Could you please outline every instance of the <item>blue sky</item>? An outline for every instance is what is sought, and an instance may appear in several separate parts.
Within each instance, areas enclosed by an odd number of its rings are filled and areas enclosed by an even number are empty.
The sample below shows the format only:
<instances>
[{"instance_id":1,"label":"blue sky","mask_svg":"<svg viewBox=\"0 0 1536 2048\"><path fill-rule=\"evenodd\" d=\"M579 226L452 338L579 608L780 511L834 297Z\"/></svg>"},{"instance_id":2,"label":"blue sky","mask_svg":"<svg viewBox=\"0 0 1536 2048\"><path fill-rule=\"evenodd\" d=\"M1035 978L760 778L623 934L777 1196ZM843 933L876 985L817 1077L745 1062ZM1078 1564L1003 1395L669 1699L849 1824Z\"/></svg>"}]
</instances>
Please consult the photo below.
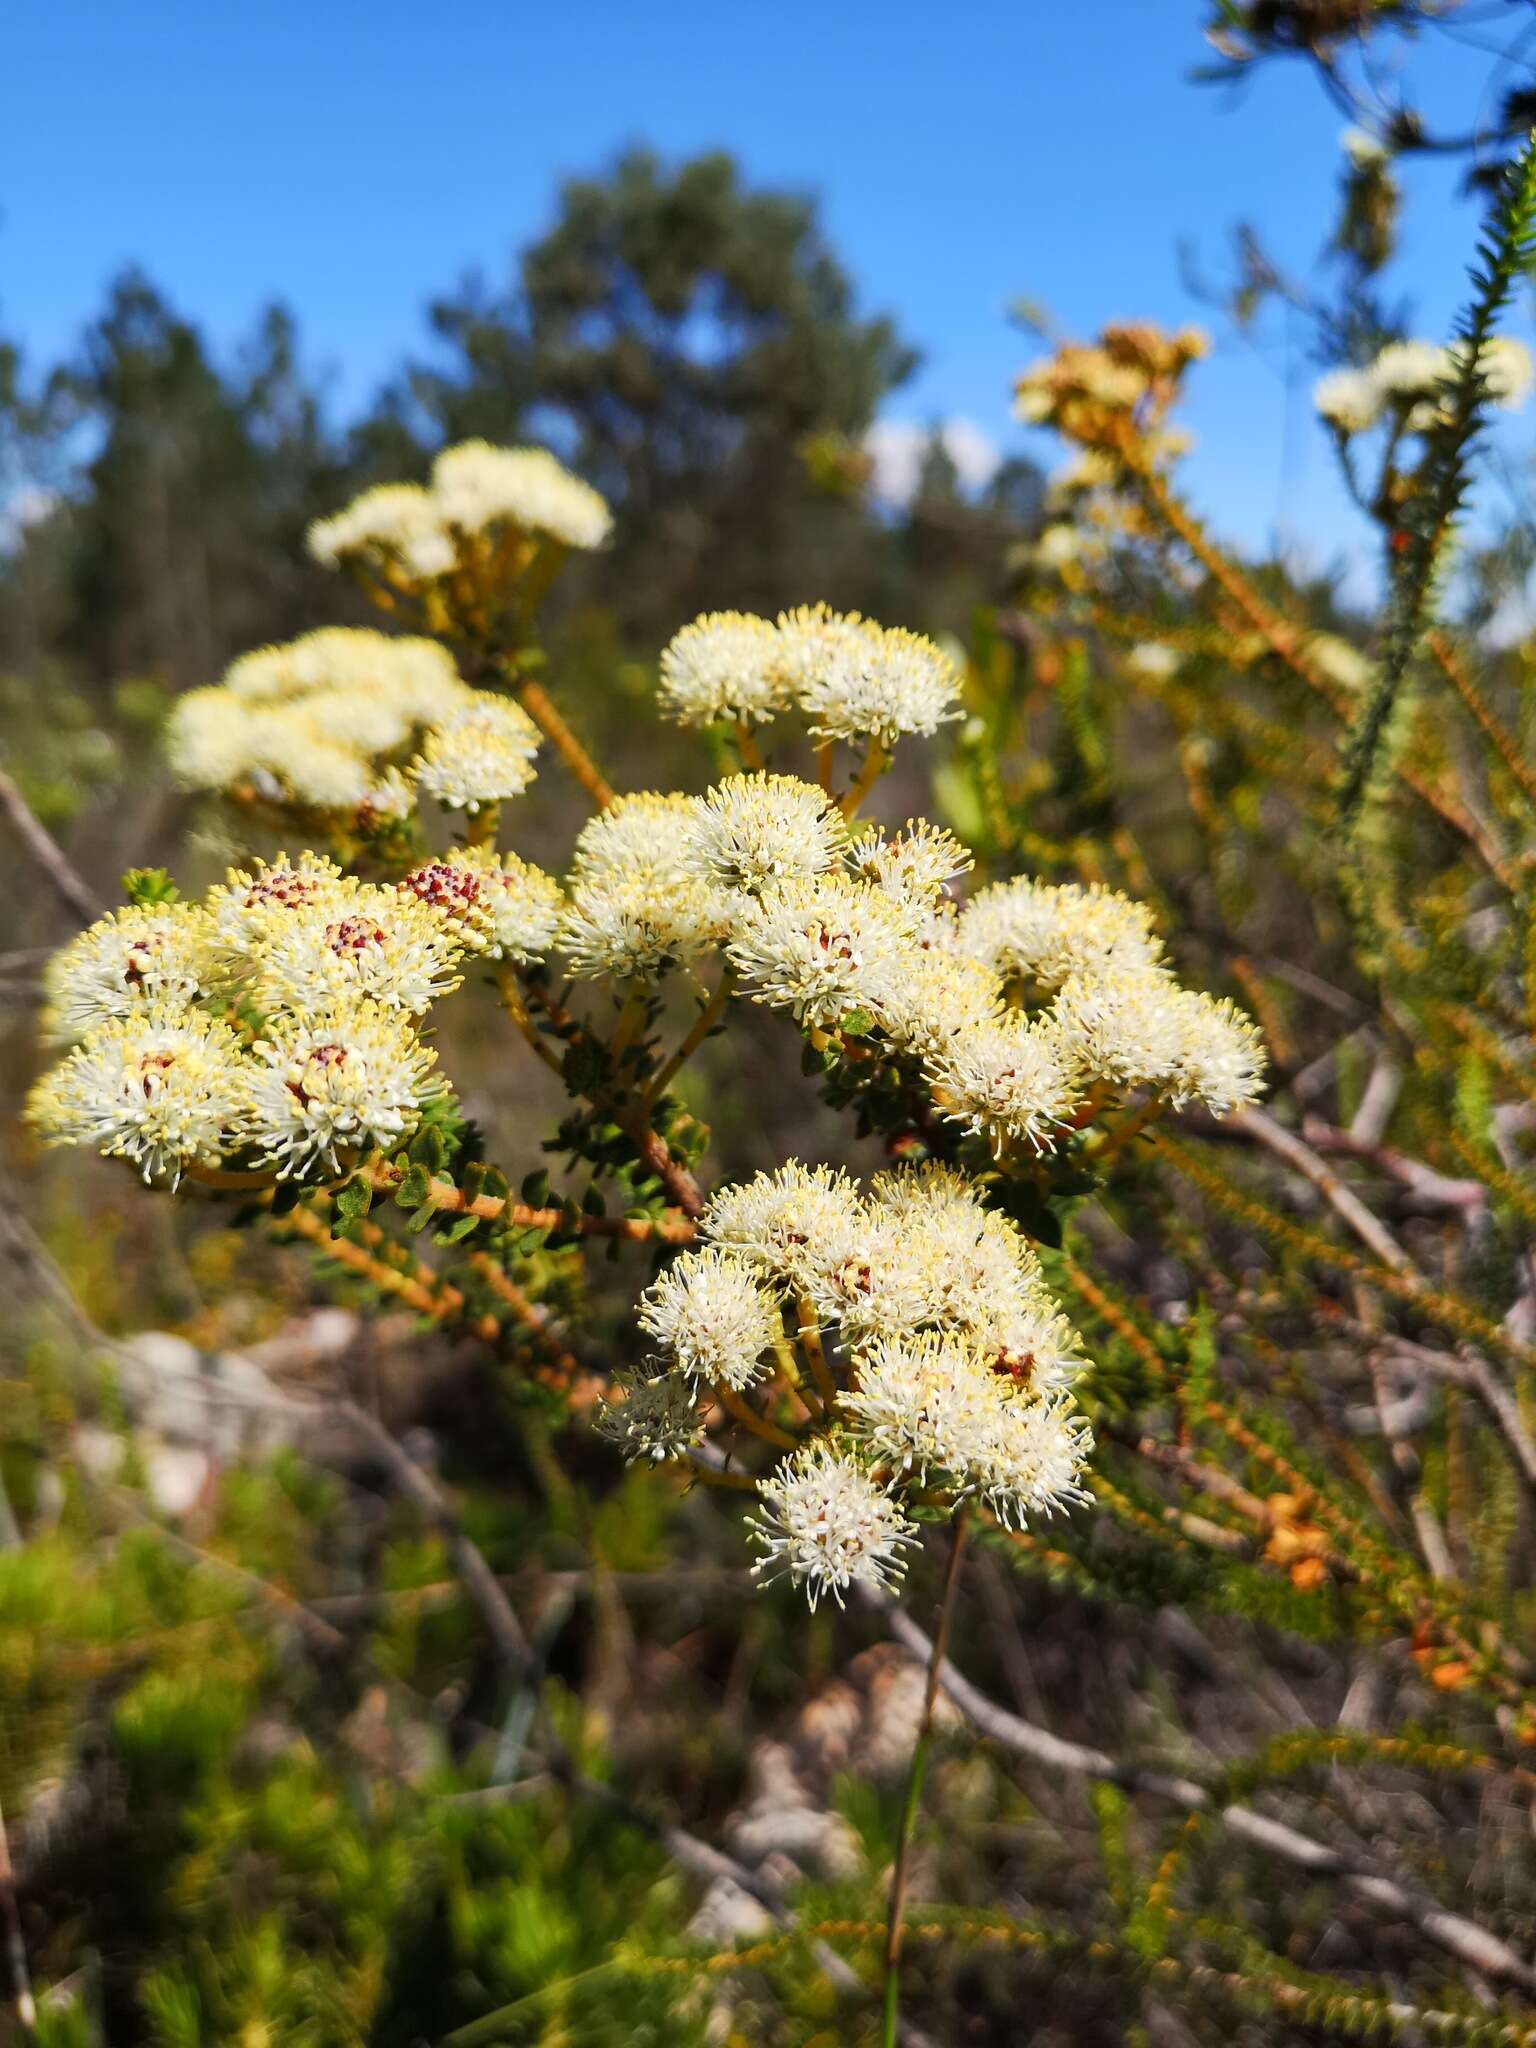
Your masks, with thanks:
<instances>
[{"instance_id":1,"label":"blue sky","mask_svg":"<svg viewBox=\"0 0 1536 2048\"><path fill-rule=\"evenodd\" d=\"M1044 300L1068 330L1134 314L1175 321L1199 315L1180 279L1181 241L1219 271L1228 222L1251 217L1284 261L1305 267L1329 224L1342 121L1299 65L1266 72L1239 99L1188 80L1204 51L1201 0L981 0L946 11L910 0L735 7L692 0L529 7L523 0L261 0L243 7L197 0L9 0L0 91L0 326L41 362L67 348L115 268L135 258L227 349L274 295L296 308L310 365L327 371L338 412L359 406L408 349L425 347L421 303L474 267L496 279L550 216L556 184L641 139L672 155L728 145L756 180L818 190L830 236L856 278L863 307L890 310L926 353L923 371L890 405L895 420L964 417L1000 448L1052 454L1009 422L1008 384L1031 345L1005 318L1019 295ZM1305 362L1270 351L1227 337L1198 377L1190 418L1200 440L1188 474L1196 497L1221 525L1253 547L1279 531L1323 559L1356 531L1307 412ZM1457 305L1476 219L1457 195L1458 170L1438 163L1411 171L1410 241L1401 282L1420 302L1424 331L1440 333ZM1489 67L1483 53L1436 49L1435 99L1468 114Z\"/></svg>"}]
</instances>

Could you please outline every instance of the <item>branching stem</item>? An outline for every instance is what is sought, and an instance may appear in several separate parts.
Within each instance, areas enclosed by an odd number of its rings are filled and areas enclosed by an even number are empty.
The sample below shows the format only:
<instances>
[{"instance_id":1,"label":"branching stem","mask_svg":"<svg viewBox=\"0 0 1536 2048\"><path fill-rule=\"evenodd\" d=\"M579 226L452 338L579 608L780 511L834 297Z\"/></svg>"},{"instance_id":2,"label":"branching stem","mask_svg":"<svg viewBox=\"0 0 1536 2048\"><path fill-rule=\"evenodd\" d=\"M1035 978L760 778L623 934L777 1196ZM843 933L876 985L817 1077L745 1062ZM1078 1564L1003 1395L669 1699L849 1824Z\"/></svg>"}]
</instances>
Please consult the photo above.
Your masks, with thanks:
<instances>
[{"instance_id":1,"label":"branching stem","mask_svg":"<svg viewBox=\"0 0 1536 2048\"><path fill-rule=\"evenodd\" d=\"M603 776L586 748L574 733L541 684L529 677L519 677L514 684L519 703L549 740L569 771L588 797L595 811L607 809L614 801L615 791Z\"/></svg>"},{"instance_id":2,"label":"branching stem","mask_svg":"<svg viewBox=\"0 0 1536 2048\"><path fill-rule=\"evenodd\" d=\"M715 1026L734 992L734 976L728 967L714 992L703 1006L699 1015L673 1054L662 1066L647 1086L642 1097L643 1106L647 1109L664 1093L680 1069L703 1043Z\"/></svg>"},{"instance_id":3,"label":"branching stem","mask_svg":"<svg viewBox=\"0 0 1536 2048\"><path fill-rule=\"evenodd\" d=\"M962 1507L953 1514L949 1554L929 1661L920 1723L907 1783L890 1886L884 1964L882 2048L896 2048L898 2037L903 1920L909 1883L916 1820L919 1811L932 1737L932 1725L960 1578L965 1535L965 1512Z\"/></svg>"}]
</instances>

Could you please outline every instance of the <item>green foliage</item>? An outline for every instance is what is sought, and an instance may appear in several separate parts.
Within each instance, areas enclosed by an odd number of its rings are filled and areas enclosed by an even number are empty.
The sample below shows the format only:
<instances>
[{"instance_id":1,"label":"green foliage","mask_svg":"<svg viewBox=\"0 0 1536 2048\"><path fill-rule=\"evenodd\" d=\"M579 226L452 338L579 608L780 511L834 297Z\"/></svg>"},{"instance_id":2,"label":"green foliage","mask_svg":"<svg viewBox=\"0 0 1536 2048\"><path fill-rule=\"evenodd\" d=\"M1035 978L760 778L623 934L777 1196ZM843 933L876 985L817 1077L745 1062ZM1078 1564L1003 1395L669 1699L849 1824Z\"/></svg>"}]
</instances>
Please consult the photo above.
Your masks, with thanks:
<instances>
[{"instance_id":1,"label":"green foliage","mask_svg":"<svg viewBox=\"0 0 1536 2048\"><path fill-rule=\"evenodd\" d=\"M1459 359L1442 401L1442 416L1430 431L1420 473L1393 540L1401 555L1384 621L1380 677L1359 718L1342 762L1341 816L1351 821L1376 770L1377 757L1424 628L1441 551L1470 485L1469 459L1483 420L1487 391L1482 354L1501 313L1536 252L1536 134L1534 130L1507 171L1493 206L1491 224L1472 275L1474 298L1457 326Z\"/></svg>"},{"instance_id":2,"label":"green foliage","mask_svg":"<svg viewBox=\"0 0 1536 2048\"><path fill-rule=\"evenodd\" d=\"M583 1100L531 1165L543 1109L475 1042L453 1048L483 1132L445 1095L403 1151L248 1213L318 1230L324 1262L262 1265L206 1202L178 1238L96 1185L26 1205L104 1329L176 1322L207 1362L274 1336L316 1284L382 1316L336 1368L337 1385L422 1427L410 1445L527 1630L541 1687L499 1661L440 1520L323 1440L275 1453L231 1429L171 1535L155 1528L156 1434L128 1353L98 1376L91 1331L15 1347L0 1472L21 1543L0 1549L0 1795L13 1824L44 2043L654 2042L857 2040L870 2015L827 1974L824 1942L874 1982L901 1799L889 1666L854 1684L854 1647L880 1644L881 1617L753 1596L731 1497L617 1468L585 1430L598 1373L637 1362L631 1303L676 1200L621 1107L640 1089L669 1168L698 1166L714 1124L726 1166L755 1143L961 1159L1030 1238L1088 1341L1093 1507L1019 1532L978 1523L952 1652L969 1677L1025 1716L1313 1831L1347 1857L1372 1851L1519 1944L1536 1907L1520 1771L1536 1730L1530 1671L1531 1481L1500 1395L1528 1422L1536 1369L1526 1324L1532 1191L1529 695L1522 655L1408 696L1442 538L1463 497L1483 392L1470 373L1390 525L1410 536L1375 687L1333 686L1317 654L1367 637L1328 586L1223 552L1135 444L1114 487L1103 578L1007 557L1039 524L1038 480L1025 466L966 500L937 442L905 519L871 517L854 444L910 356L888 321L864 318L808 204L750 190L718 156L668 169L641 152L575 185L505 296L465 292L435 310L450 368L413 372L346 449L329 442L281 316L233 373L141 279L124 280L75 363L26 403L3 357L0 400L40 440L90 425L95 452L70 518L44 518L0 569L0 645L29 680L0 694L26 789L53 825L124 785L165 700L160 681L106 689L123 664L201 683L239 646L317 617L300 527L360 474L417 472L438 433L512 437L554 410L583 466L620 498L612 610L574 575L547 671L582 723L621 734L630 782L683 779L631 732L659 631L718 598L773 608L817 591L970 630L966 725L930 771L937 804L991 878L1020 870L1125 889L1158 907L1187 970L1261 1012L1275 1060L1274 1118L1322 1161L1321 1177L1231 1134L1220 1146L1156 1125L1109 1152L1075 1133L1013 1174L936 1122L902 1061L876 1059L866 1011L803 1052L811 1107L779 1101L783 1045L744 1029L738 1073L710 1047L675 1089L661 1067L677 1018L648 1000L612 1040L571 1024L552 976L527 976L538 1031ZM910 1918L910 2006L932 2039L1032 2029L1061 2040L1191 2039L1517 2039L1522 1999L1487 2008L1402 1921L1341 1908L1339 1890L1130 1791L957 1740L943 1749ZM847 1823L850 1865L790 1878L796 1925L711 1949L686 1934L702 1888L666 1850L672 1820L717 1845L789 1759L793 1816ZM1379 296L1402 195L1382 161L1345 172L1334 305L1313 310L1328 359L1362 357L1395 325ZM1487 333L1531 237L1530 157L1506 189L1466 339ZM1221 7L1242 65L1307 47L1308 9ZM1374 790L1362 867L1328 833L1340 776ZM1525 574L1515 543L1480 567L1471 625ZM1384 1672L1379 1731L1332 1726L1353 1684ZM1282 286L1250 239L1236 297L1247 318ZM1355 1240L1339 1189L1365 1204L1407 1264ZM539 790L529 829L568 839L575 815ZM58 736L21 731L65 668ZM132 902L176 900L164 867L127 877ZM573 1795L555 1741L585 1776L635 1804ZM380 837L348 852L386 874L402 847ZM1151 644L1176 657L1159 677L1125 658ZM235 849L201 816L195 858Z\"/></svg>"}]
</instances>

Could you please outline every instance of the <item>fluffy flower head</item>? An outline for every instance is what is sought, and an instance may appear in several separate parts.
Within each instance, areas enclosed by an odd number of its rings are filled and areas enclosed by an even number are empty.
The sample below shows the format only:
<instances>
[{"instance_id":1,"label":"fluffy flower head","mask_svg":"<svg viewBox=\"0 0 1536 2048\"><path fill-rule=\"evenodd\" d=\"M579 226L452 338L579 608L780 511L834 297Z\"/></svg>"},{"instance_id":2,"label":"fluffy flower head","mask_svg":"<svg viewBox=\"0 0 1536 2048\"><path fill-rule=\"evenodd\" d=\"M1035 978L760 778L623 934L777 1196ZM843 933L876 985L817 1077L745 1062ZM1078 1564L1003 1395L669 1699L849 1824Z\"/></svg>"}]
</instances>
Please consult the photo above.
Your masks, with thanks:
<instances>
[{"instance_id":1,"label":"fluffy flower head","mask_svg":"<svg viewBox=\"0 0 1536 2048\"><path fill-rule=\"evenodd\" d=\"M696 726L727 719L751 723L769 719L787 703L789 694L782 667L780 637L773 625L760 617L733 611L702 615L676 635L661 654L658 691L663 709L681 725Z\"/></svg>"},{"instance_id":2,"label":"fluffy flower head","mask_svg":"<svg viewBox=\"0 0 1536 2048\"><path fill-rule=\"evenodd\" d=\"M1185 993L1166 970L1154 969L1087 973L1071 977L1061 988L1051 1014L1087 1071L1122 1088L1169 1083L1176 1072L1188 1037L1188 1014Z\"/></svg>"},{"instance_id":3,"label":"fluffy flower head","mask_svg":"<svg viewBox=\"0 0 1536 2048\"><path fill-rule=\"evenodd\" d=\"M615 1443L627 1460L633 1461L644 1458L659 1461L681 1457L703 1434L695 1384L680 1375L666 1374L652 1379L630 1378L619 1381L623 1397L600 1408L596 1427Z\"/></svg>"},{"instance_id":4,"label":"fluffy flower head","mask_svg":"<svg viewBox=\"0 0 1536 2048\"><path fill-rule=\"evenodd\" d=\"M881 889L835 873L768 888L738 923L727 954L745 989L760 1003L789 1008L804 1023L826 1027L867 1004L875 1015L879 991L912 950L912 923L908 909Z\"/></svg>"},{"instance_id":5,"label":"fluffy flower head","mask_svg":"<svg viewBox=\"0 0 1536 2048\"><path fill-rule=\"evenodd\" d=\"M960 955L982 962L1005 977L1020 977L1050 990L1077 972L1138 968L1156 961L1162 950L1149 908L1099 885L1051 884L1021 877L979 890L964 908L955 938Z\"/></svg>"},{"instance_id":6,"label":"fluffy flower head","mask_svg":"<svg viewBox=\"0 0 1536 2048\"><path fill-rule=\"evenodd\" d=\"M637 863L613 867L573 881L559 928L558 943L573 973L584 978L652 979L699 955L717 940L721 929L720 896L693 876L661 877L649 867Z\"/></svg>"},{"instance_id":7,"label":"fluffy flower head","mask_svg":"<svg viewBox=\"0 0 1536 2048\"><path fill-rule=\"evenodd\" d=\"M483 806L519 795L534 779L533 761L539 742L538 729L519 706L505 699L485 694L429 732L412 770L417 786L444 806L476 812Z\"/></svg>"},{"instance_id":8,"label":"fluffy flower head","mask_svg":"<svg viewBox=\"0 0 1536 2048\"><path fill-rule=\"evenodd\" d=\"M265 1013L316 1013L342 1002L366 1000L413 1015L423 1013L436 1000L458 986L457 966L464 944L456 927L416 897L397 888L351 882L296 912L285 908L269 909L253 926L250 944L256 971L253 995Z\"/></svg>"},{"instance_id":9,"label":"fluffy flower head","mask_svg":"<svg viewBox=\"0 0 1536 2048\"><path fill-rule=\"evenodd\" d=\"M586 823L577 840L570 869L574 879L593 880L620 870L646 870L673 881L685 874L687 841L696 810L696 800L680 793L639 792L619 796Z\"/></svg>"},{"instance_id":10,"label":"fluffy flower head","mask_svg":"<svg viewBox=\"0 0 1536 2048\"><path fill-rule=\"evenodd\" d=\"M844 1398L858 1441L872 1463L892 1467L926 1484L931 1474L946 1475L963 1488L985 1464L1003 1401L1000 1385L962 1335L930 1332L908 1337L893 1336L877 1340L861 1355L857 1388Z\"/></svg>"},{"instance_id":11,"label":"fluffy flower head","mask_svg":"<svg viewBox=\"0 0 1536 2048\"><path fill-rule=\"evenodd\" d=\"M1350 435L1369 431L1381 416L1383 400L1382 390L1368 371L1349 368L1341 368L1325 373L1313 386L1313 403L1320 418L1343 434Z\"/></svg>"},{"instance_id":12,"label":"fluffy flower head","mask_svg":"<svg viewBox=\"0 0 1536 2048\"><path fill-rule=\"evenodd\" d=\"M295 861L280 853L273 862L257 861L251 871L230 869L223 884L210 889L204 902L215 942L222 954L237 962L245 960L256 936L286 915L312 914L321 904L343 898L352 887L334 861L307 850Z\"/></svg>"},{"instance_id":13,"label":"fluffy flower head","mask_svg":"<svg viewBox=\"0 0 1536 2048\"><path fill-rule=\"evenodd\" d=\"M904 735L934 733L942 723L959 716L959 678L951 660L934 642L904 629L883 628L870 621L844 621L811 637L802 658L798 703L814 734L822 740L877 741L888 746Z\"/></svg>"},{"instance_id":14,"label":"fluffy flower head","mask_svg":"<svg viewBox=\"0 0 1536 2048\"><path fill-rule=\"evenodd\" d=\"M286 1178L340 1170L343 1154L358 1155L378 1147L393 1148L409 1137L419 1122L422 1105L442 1087L433 1070L436 1057L401 1014L369 1004L340 1004L315 1014L277 1020L256 1047L248 1093L245 1135L260 1157Z\"/></svg>"},{"instance_id":15,"label":"fluffy flower head","mask_svg":"<svg viewBox=\"0 0 1536 2048\"><path fill-rule=\"evenodd\" d=\"M856 875L899 899L932 908L951 881L971 868L974 858L953 834L924 820L910 820L897 834L889 835L878 825L861 834L848 849L848 865Z\"/></svg>"},{"instance_id":16,"label":"fluffy flower head","mask_svg":"<svg viewBox=\"0 0 1536 2048\"><path fill-rule=\"evenodd\" d=\"M214 1166L234 1144L246 1108L248 1063L240 1039L226 1023L195 1010L156 1008L109 1020L94 1031L36 1086L28 1103L27 1118L51 1144L83 1146L133 1162L146 1181L167 1180L174 1185L189 1166Z\"/></svg>"},{"instance_id":17,"label":"fluffy flower head","mask_svg":"<svg viewBox=\"0 0 1536 2048\"><path fill-rule=\"evenodd\" d=\"M892 1495L850 1460L820 1442L785 1459L760 1488L762 1507L750 1533L767 1554L755 1570L766 1577L786 1572L796 1584L805 1586L812 1607L829 1591L841 1606L847 1587L858 1582L882 1587L901 1576L906 1566L902 1552L916 1541L915 1532Z\"/></svg>"},{"instance_id":18,"label":"fluffy flower head","mask_svg":"<svg viewBox=\"0 0 1536 2048\"><path fill-rule=\"evenodd\" d=\"M718 1189L707 1204L698 1226L705 1240L749 1259L771 1282L803 1292L839 1253L864 1219L858 1190L844 1173L822 1165L809 1168L793 1160L772 1173L760 1173L751 1180Z\"/></svg>"},{"instance_id":19,"label":"fluffy flower head","mask_svg":"<svg viewBox=\"0 0 1536 2048\"><path fill-rule=\"evenodd\" d=\"M1053 1513L1089 1498L1081 1477L1093 1441L1086 1417L1060 1394L1011 1400L1000 1405L995 1426L985 1451L972 1468L977 1491L1005 1526Z\"/></svg>"},{"instance_id":20,"label":"fluffy flower head","mask_svg":"<svg viewBox=\"0 0 1536 2048\"><path fill-rule=\"evenodd\" d=\"M700 1381L720 1381L739 1391L760 1375L763 1354L783 1338L783 1327L778 1303L746 1260L727 1251L708 1249L680 1255L640 1297L638 1319L678 1372Z\"/></svg>"},{"instance_id":21,"label":"fluffy flower head","mask_svg":"<svg viewBox=\"0 0 1536 2048\"><path fill-rule=\"evenodd\" d=\"M1025 1142L1036 1150L1049 1150L1059 1129L1069 1122L1082 1098L1082 1065L1076 1044L1050 1018L1029 1022L1005 1020L975 1033L954 1037L930 1056L925 1067L941 1114L988 1138L998 1150L1009 1141Z\"/></svg>"},{"instance_id":22,"label":"fluffy flower head","mask_svg":"<svg viewBox=\"0 0 1536 2048\"><path fill-rule=\"evenodd\" d=\"M610 536L612 522L608 506L599 493L569 471L548 451L537 446L501 447L473 439L443 450L434 462L431 495L442 523L470 534L499 523L550 536L567 547L585 550L602 548Z\"/></svg>"},{"instance_id":23,"label":"fluffy flower head","mask_svg":"<svg viewBox=\"0 0 1536 2048\"><path fill-rule=\"evenodd\" d=\"M48 1035L63 1041L75 1041L105 1021L153 1007L165 1013L189 1007L216 987L220 980L210 920L202 908L177 904L149 907L124 907L97 921L49 961L45 976Z\"/></svg>"},{"instance_id":24,"label":"fluffy flower head","mask_svg":"<svg viewBox=\"0 0 1536 2048\"><path fill-rule=\"evenodd\" d=\"M848 836L845 822L825 792L792 776L756 773L731 776L693 803L683 858L688 870L713 887L756 895L773 884L808 879L827 872L839 858Z\"/></svg>"},{"instance_id":25,"label":"fluffy flower head","mask_svg":"<svg viewBox=\"0 0 1536 2048\"><path fill-rule=\"evenodd\" d=\"M326 568L354 558L400 571L413 581L428 581L447 573L455 564L457 552L432 493L414 484L386 484L367 490L332 517L313 523L306 537L311 555Z\"/></svg>"},{"instance_id":26,"label":"fluffy flower head","mask_svg":"<svg viewBox=\"0 0 1536 2048\"><path fill-rule=\"evenodd\" d=\"M488 848L454 848L438 859L423 863L404 877L397 886L448 921L468 952L521 961L540 959L552 948L565 900L558 884L541 870L510 853L500 854Z\"/></svg>"}]
</instances>

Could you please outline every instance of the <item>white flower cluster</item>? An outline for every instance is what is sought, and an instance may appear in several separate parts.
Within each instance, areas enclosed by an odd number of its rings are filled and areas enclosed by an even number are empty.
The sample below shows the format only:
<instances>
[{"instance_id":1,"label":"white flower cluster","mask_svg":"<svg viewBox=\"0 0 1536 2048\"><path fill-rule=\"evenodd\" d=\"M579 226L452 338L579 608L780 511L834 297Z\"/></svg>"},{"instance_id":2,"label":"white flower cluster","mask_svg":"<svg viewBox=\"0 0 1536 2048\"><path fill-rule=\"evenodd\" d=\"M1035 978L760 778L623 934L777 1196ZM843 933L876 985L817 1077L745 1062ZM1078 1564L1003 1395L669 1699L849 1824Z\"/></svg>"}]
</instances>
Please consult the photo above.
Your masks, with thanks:
<instances>
[{"instance_id":1,"label":"white flower cluster","mask_svg":"<svg viewBox=\"0 0 1536 2048\"><path fill-rule=\"evenodd\" d=\"M894 1055L915 1061L941 1113L986 1136L998 1152L1019 1141L1038 1151L1094 1112L1096 1091L1157 1090L1177 1105L1198 1099L1220 1114L1255 1096L1264 1062L1258 1031L1231 1003L1183 989L1163 964L1150 912L1113 891L1021 879L983 889L957 911L946 888L971 862L951 835L920 821L891 836L876 828L856 835L823 790L792 777L755 773L732 776L701 798L647 794L623 799L588 826L578 844L568 909L558 942L579 976L651 977L721 946L740 987L757 1002L790 1010L809 1031L877 1035Z\"/></svg>"},{"instance_id":2,"label":"white flower cluster","mask_svg":"<svg viewBox=\"0 0 1536 2048\"><path fill-rule=\"evenodd\" d=\"M368 490L330 518L314 523L307 537L311 554L327 567L351 560L400 576L407 584L425 584L477 563L477 544L507 539L554 543L567 549L594 550L606 545L612 518L602 497L540 447L502 448L477 439L444 449L435 460L429 485L391 484Z\"/></svg>"},{"instance_id":3,"label":"white flower cluster","mask_svg":"<svg viewBox=\"0 0 1536 2048\"><path fill-rule=\"evenodd\" d=\"M700 1219L705 1247L679 1255L641 1298L639 1320L659 1351L602 1419L632 1458L682 1456L702 1433L701 1409L720 1391L739 1416L744 1398L778 1374L802 1396L815 1430L760 1484L762 1511L752 1533L767 1554L759 1571L786 1571L816 1599L896 1576L915 1533L901 1497L916 1488L952 1501L976 1498L1003 1521L1021 1521L1083 1498L1081 1474L1090 1436L1070 1390L1082 1363L1077 1337L1043 1283L1038 1261L1015 1227L986 1204L977 1185L955 1169L936 1164L882 1173L863 1194L843 1173L793 1163L717 1193Z\"/></svg>"},{"instance_id":4,"label":"white flower cluster","mask_svg":"<svg viewBox=\"0 0 1536 2048\"><path fill-rule=\"evenodd\" d=\"M680 725L703 725L724 720L759 725L790 709L800 713L819 742L869 740L888 746L904 735L934 733L941 724L958 716L959 678L949 657L929 639L817 604L780 615L777 623L735 612L705 614L678 633L661 654L659 698Z\"/></svg>"},{"instance_id":5,"label":"white flower cluster","mask_svg":"<svg viewBox=\"0 0 1536 2048\"><path fill-rule=\"evenodd\" d=\"M247 785L264 796L330 810L354 810L374 796L391 762L405 759L418 736L474 701L476 694L461 681L447 652L432 639L391 636L366 629L325 628L285 645L259 648L236 659L218 685L195 689L178 698L170 719L167 744L171 765L187 785L220 791ZM397 808L397 800L385 791L382 804L386 814Z\"/></svg>"},{"instance_id":6,"label":"white flower cluster","mask_svg":"<svg viewBox=\"0 0 1536 2048\"><path fill-rule=\"evenodd\" d=\"M447 651L429 638L391 636L364 629L326 628L288 644L257 649L234 661L219 684L191 691L178 700L169 723L168 750L172 766L189 786L221 790L247 788L270 800L353 814L365 825L408 816L419 790L446 805L471 809L519 794L531 780L539 734L524 712L507 698L470 688L460 678Z\"/></svg>"},{"instance_id":7,"label":"white flower cluster","mask_svg":"<svg viewBox=\"0 0 1536 2048\"><path fill-rule=\"evenodd\" d=\"M1427 432L1443 415L1443 385L1456 375L1467 353L1464 344L1442 346L1417 339L1388 343L1365 368L1342 368L1326 373L1313 387L1314 406L1325 422L1344 438L1366 432L1384 418L1412 432ZM1490 399L1504 409L1518 409L1525 401L1536 375L1530 353L1523 344L1509 337L1491 337L1484 345L1478 365Z\"/></svg>"},{"instance_id":8,"label":"white flower cluster","mask_svg":"<svg viewBox=\"0 0 1536 2048\"><path fill-rule=\"evenodd\" d=\"M32 1093L28 1118L50 1142L88 1147L135 1163L147 1180L177 1181L185 1171L226 1167L300 1178L336 1172L374 1148L392 1149L410 1136L441 1084L419 1026L435 1000L457 988L465 954L529 960L547 950L563 906L558 885L515 857L472 848L423 864L392 886L362 882L314 854L232 873L200 903L125 908L96 923L54 958L47 971L48 1029L71 1048Z\"/></svg>"}]
</instances>

